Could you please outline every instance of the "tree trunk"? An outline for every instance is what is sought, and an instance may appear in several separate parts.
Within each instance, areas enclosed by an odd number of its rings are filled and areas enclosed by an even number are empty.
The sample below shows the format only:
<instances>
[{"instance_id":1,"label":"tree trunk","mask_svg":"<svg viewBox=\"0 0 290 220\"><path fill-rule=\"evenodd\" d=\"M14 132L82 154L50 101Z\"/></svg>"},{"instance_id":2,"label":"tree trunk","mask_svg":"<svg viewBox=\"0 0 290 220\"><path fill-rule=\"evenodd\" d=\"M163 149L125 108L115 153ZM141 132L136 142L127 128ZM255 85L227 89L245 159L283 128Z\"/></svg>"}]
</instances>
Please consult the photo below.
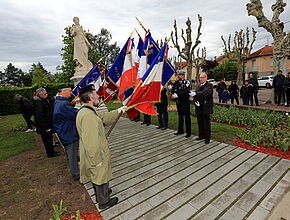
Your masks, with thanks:
<instances>
[{"instance_id":1,"label":"tree trunk","mask_svg":"<svg viewBox=\"0 0 290 220\"><path fill-rule=\"evenodd\" d=\"M243 65L244 65L243 61L238 61L237 64L237 72L238 70L237 83L238 85L242 85L243 83L243 76L244 78L243 74L244 76Z\"/></svg>"},{"instance_id":2,"label":"tree trunk","mask_svg":"<svg viewBox=\"0 0 290 220\"><path fill-rule=\"evenodd\" d=\"M192 60L187 60L187 79L191 81L192 81L193 77L192 76L192 71L193 65Z\"/></svg>"}]
</instances>

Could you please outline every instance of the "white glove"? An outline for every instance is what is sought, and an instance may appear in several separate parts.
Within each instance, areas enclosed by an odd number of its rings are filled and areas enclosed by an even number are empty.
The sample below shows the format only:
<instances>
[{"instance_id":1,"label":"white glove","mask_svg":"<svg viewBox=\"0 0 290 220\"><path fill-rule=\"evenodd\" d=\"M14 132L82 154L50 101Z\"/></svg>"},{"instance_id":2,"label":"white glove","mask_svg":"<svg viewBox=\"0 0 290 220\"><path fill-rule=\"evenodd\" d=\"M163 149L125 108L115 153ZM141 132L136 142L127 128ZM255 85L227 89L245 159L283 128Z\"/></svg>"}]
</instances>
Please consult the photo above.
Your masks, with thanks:
<instances>
[{"instance_id":1,"label":"white glove","mask_svg":"<svg viewBox=\"0 0 290 220\"><path fill-rule=\"evenodd\" d=\"M123 106L119 108L118 109L118 113L125 113L127 110L127 106Z\"/></svg>"},{"instance_id":2,"label":"white glove","mask_svg":"<svg viewBox=\"0 0 290 220\"><path fill-rule=\"evenodd\" d=\"M171 83L169 86L168 84L168 89L171 90L173 86L172 85Z\"/></svg>"},{"instance_id":3,"label":"white glove","mask_svg":"<svg viewBox=\"0 0 290 220\"><path fill-rule=\"evenodd\" d=\"M196 92L192 91L188 94L192 97L196 96Z\"/></svg>"},{"instance_id":4,"label":"white glove","mask_svg":"<svg viewBox=\"0 0 290 220\"><path fill-rule=\"evenodd\" d=\"M97 168L102 166L104 164L101 162L95 166L97 167Z\"/></svg>"},{"instance_id":5,"label":"white glove","mask_svg":"<svg viewBox=\"0 0 290 220\"><path fill-rule=\"evenodd\" d=\"M50 132L51 130L52 129L49 129L45 130L45 132Z\"/></svg>"},{"instance_id":6,"label":"white glove","mask_svg":"<svg viewBox=\"0 0 290 220\"><path fill-rule=\"evenodd\" d=\"M196 101L194 102L196 106L200 106L200 105L199 101Z\"/></svg>"},{"instance_id":7,"label":"white glove","mask_svg":"<svg viewBox=\"0 0 290 220\"><path fill-rule=\"evenodd\" d=\"M178 99L178 95L175 93L173 93L172 96L172 98L176 99L177 97Z\"/></svg>"}]
</instances>

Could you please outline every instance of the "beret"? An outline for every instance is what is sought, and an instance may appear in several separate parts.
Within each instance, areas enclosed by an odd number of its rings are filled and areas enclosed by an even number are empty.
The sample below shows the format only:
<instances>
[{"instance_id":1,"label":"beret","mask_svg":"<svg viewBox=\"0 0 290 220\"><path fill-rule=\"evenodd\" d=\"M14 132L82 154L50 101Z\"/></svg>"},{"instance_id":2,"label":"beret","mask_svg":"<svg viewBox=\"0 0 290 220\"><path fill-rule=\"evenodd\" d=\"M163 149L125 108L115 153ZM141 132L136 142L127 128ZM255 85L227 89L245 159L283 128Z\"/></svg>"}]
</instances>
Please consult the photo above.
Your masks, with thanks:
<instances>
[{"instance_id":1,"label":"beret","mask_svg":"<svg viewBox=\"0 0 290 220\"><path fill-rule=\"evenodd\" d=\"M79 95L81 95L85 93L90 92L95 90L95 86L92 84L90 84L86 86L79 89Z\"/></svg>"}]
</instances>

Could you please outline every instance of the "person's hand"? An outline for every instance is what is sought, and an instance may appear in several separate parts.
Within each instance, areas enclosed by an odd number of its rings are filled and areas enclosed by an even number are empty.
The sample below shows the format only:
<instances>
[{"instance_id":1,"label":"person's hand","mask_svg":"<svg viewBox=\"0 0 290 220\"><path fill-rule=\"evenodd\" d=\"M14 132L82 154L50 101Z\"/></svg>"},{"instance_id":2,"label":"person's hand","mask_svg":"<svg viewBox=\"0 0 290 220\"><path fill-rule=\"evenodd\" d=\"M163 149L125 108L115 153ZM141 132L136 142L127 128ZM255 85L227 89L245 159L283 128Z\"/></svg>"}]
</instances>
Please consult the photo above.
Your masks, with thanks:
<instances>
[{"instance_id":1,"label":"person's hand","mask_svg":"<svg viewBox=\"0 0 290 220\"><path fill-rule=\"evenodd\" d=\"M168 84L168 89L171 90L173 86L170 84L169 86Z\"/></svg>"},{"instance_id":2,"label":"person's hand","mask_svg":"<svg viewBox=\"0 0 290 220\"><path fill-rule=\"evenodd\" d=\"M123 106L119 108L118 109L118 113L125 113L127 110L127 106Z\"/></svg>"},{"instance_id":3,"label":"person's hand","mask_svg":"<svg viewBox=\"0 0 290 220\"><path fill-rule=\"evenodd\" d=\"M199 101L195 101L195 103L194 101L195 105L199 107L200 105Z\"/></svg>"},{"instance_id":4,"label":"person's hand","mask_svg":"<svg viewBox=\"0 0 290 220\"><path fill-rule=\"evenodd\" d=\"M45 132L50 132L51 130L52 129L49 129L45 130Z\"/></svg>"},{"instance_id":5,"label":"person's hand","mask_svg":"<svg viewBox=\"0 0 290 220\"><path fill-rule=\"evenodd\" d=\"M196 96L196 92L194 91L192 91L188 94L192 97Z\"/></svg>"},{"instance_id":6,"label":"person's hand","mask_svg":"<svg viewBox=\"0 0 290 220\"><path fill-rule=\"evenodd\" d=\"M176 99L177 97L178 99L178 95L175 93L173 93L172 96L172 98Z\"/></svg>"}]
</instances>

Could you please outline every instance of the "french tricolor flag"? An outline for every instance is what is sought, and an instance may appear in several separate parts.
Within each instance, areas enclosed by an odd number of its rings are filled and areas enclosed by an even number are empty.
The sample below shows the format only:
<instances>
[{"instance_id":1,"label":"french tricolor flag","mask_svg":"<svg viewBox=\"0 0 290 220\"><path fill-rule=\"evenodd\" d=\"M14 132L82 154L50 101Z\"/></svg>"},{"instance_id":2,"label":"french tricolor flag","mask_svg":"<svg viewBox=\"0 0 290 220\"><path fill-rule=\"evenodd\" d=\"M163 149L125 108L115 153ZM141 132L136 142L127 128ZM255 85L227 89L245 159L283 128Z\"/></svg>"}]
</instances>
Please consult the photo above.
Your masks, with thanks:
<instances>
[{"instance_id":1,"label":"french tricolor flag","mask_svg":"<svg viewBox=\"0 0 290 220\"><path fill-rule=\"evenodd\" d=\"M124 99L124 92L130 88L134 87L137 75L136 68L134 68L135 63L133 59L134 45L133 39L131 38L130 38L127 45L126 54L124 61L122 74L120 78L119 91L118 96L121 101Z\"/></svg>"},{"instance_id":2,"label":"french tricolor flag","mask_svg":"<svg viewBox=\"0 0 290 220\"><path fill-rule=\"evenodd\" d=\"M165 53L167 49L167 45L166 42L148 69L143 76L139 85L136 89L130 101L127 106L130 107L134 107L138 110L147 114L157 114L153 107L155 102L160 102L160 96L162 84L162 79L164 62L166 58L165 57ZM149 105L144 103L152 103Z\"/></svg>"}]
</instances>

